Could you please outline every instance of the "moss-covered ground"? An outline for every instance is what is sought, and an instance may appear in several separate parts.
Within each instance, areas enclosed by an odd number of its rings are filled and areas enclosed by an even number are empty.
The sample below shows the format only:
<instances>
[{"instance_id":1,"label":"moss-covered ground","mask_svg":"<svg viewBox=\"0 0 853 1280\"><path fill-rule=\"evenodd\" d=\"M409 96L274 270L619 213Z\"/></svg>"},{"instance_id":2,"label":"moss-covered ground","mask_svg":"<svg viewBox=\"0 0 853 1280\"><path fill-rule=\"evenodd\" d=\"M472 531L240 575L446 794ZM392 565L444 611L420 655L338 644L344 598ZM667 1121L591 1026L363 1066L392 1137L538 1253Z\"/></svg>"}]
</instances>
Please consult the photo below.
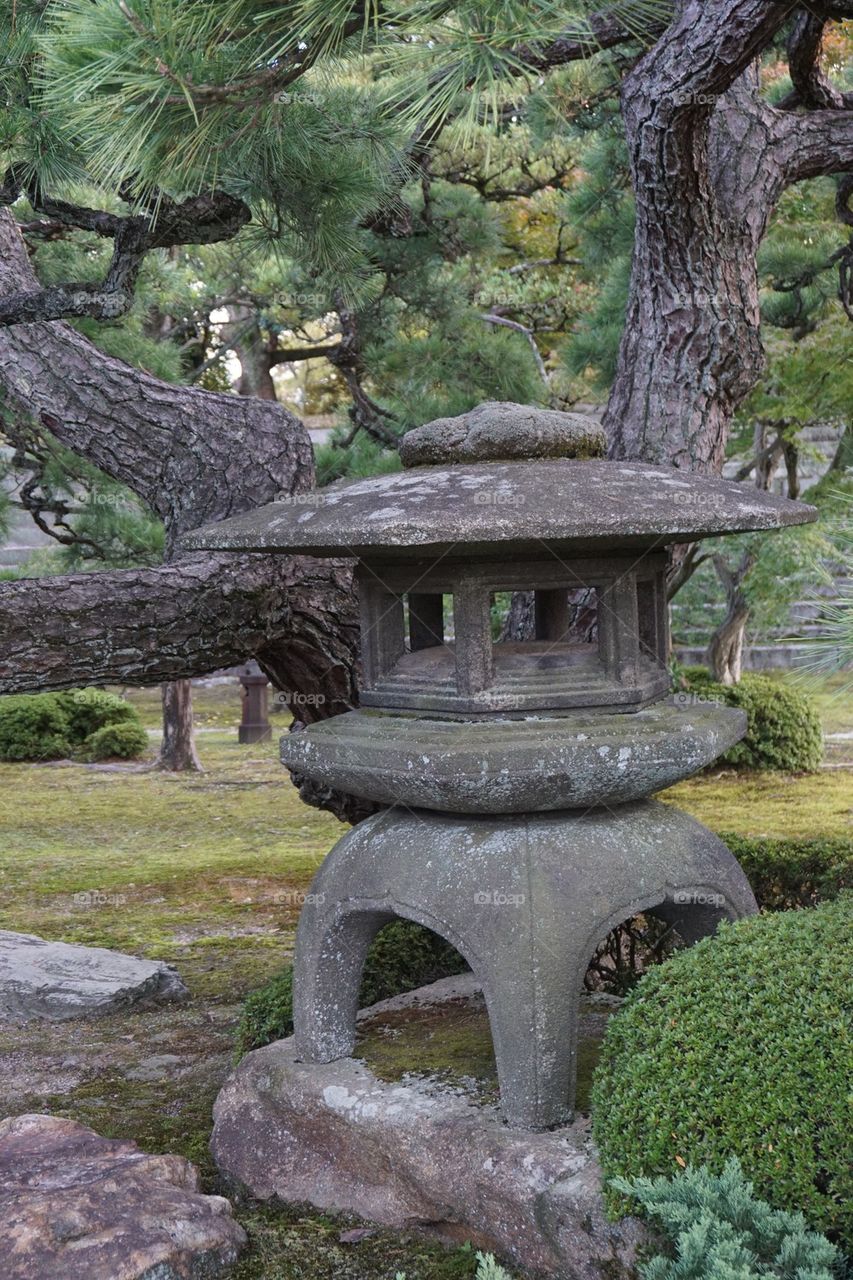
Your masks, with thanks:
<instances>
[{"instance_id":1,"label":"moss-covered ground","mask_svg":"<svg viewBox=\"0 0 853 1280\"><path fill-rule=\"evenodd\" d=\"M344 828L332 817L303 805L277 761L278 718L273 741L248 747L237 744L238 692L232 683L195 690L203 775L180 775L63 765L0 765L0 880L2 927L68 941L111 947L166 960L177 967L192 993L187 1003L88 1022L0 1029L0 1115L36 1110L75 1117L107 1135L133 1137L143 1148L184 1154L200 1165L208 1189L218 1186L207 1148L213 1099L232 1061L234 1029L244 997L290 958L301 898L317 866ZM353 1243L339 1239L353 1224L314 1213L253 1207L238 1210L252 1240L250 1252L234 1273L237 1280L296 1280L305 1277L377 1280L405 1270L408 1280L457 1280L474 1274L473 1254L376 1231ZM715 829L774 836L850 832L851 771L835 768L810 777L745 776L716 771L673 788L664 796ZM853 731L853 710L829 690L824 705L833 733ZM152 758L160 710L155 692L128 692L152 732ZM490 1046L480 1027L480 1061L490 1061Z\"/></svg>"}]
</instances>

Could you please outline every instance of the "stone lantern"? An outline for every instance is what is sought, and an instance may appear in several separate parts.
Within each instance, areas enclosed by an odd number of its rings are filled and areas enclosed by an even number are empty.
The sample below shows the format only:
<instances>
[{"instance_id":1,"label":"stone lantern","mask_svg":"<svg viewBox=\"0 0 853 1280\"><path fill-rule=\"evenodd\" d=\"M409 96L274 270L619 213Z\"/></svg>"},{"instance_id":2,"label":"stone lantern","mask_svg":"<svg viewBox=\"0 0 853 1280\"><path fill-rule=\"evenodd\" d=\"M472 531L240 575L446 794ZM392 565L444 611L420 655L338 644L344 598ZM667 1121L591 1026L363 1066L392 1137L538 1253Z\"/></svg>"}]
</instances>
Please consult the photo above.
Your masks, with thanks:
<instances>
[{"instance_id":1,"label":"stone lantern","mask_svg":"<svg viewBox=\"0 0 853 1280\"><path fill-rule=\"evenodd\" d=\"M311 506L283 501L192 534L185 546L356 558L362 629L363 677L360 708L283 738L282 760L315 782L384 806L338 841L316 876L298 927L294 987L295 1048L302 1061L331 1062L353 1052L360 976L376 931L398 916L426 925L459 949L482 986L492 1032L504 1117L513 1126L540 1131L569 1121L573 1104L579 994L589 958L610 929L641 911L663 918L688 942L757 908L746 878L725 844L691 817L647 797L704 767L744 735L745 716L729 706L670 697L668 618L665 577L668 547L697 539L812 520L814 509L736 483L652 465L604 460L600 428L587 418L512 405L488 404L458 419L441 420L407 434L401 449L403 472L330 486ZM535 628L531 639L504 642L495 628L495 599L516 591L533 592ZM582 632L572 625L573 604L581 597L587 620Z\"/></svg>"},{"instance_id":2,"label":"stone lantern","mask_svg":"<svg viewBox=\"0 0 853 1280\"><path fill-rule=\"evenodd\" d=\"M269 681L256 661L250 660L238 669L238 677L241 688L242 711L240 723L238 727L238 741L242 744L252 744L270 739L272 730L268 715L268 695Z\"/></svg>"}]
</instances>

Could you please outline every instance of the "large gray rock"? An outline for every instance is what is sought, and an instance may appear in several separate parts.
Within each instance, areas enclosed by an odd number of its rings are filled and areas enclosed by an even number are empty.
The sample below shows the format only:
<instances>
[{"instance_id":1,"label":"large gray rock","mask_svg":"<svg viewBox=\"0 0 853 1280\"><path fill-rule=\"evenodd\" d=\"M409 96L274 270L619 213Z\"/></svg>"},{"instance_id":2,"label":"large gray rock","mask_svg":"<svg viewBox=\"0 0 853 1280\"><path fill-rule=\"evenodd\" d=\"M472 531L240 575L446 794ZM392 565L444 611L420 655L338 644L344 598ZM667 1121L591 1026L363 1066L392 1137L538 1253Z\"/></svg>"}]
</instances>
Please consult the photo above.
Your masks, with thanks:
<instances>
[{"instance_id":1,"label":"large gray rock","mask_svg":"<svg viewBox=\"0 0 853 1280\"><path fill-rule=\"evenodd\" d=\"M197 1172L189 1162L177 1156L144 1154L133 1142L105 1139L75 1121L43 1115L25 1115L0 1121L0 1240L3 1280L193 1280L218 1276L234 1263L247 1239L225 1198L199 1194Z\"/></svg>"},{"instance_id":2,"label":"large gray rock","mask_svg":"<svg viewBox=\"0 0 853 1280\"><path fill-rule=\"evenodd\" d=\"M162 962L144 959L105 949L48 941L39 937L0 930L0 1019L22 1021L40 1018L55 1021L106 1014L140 1003L187 998L188 992L175 969Z\"/></svg>"},{"instance_id":3,"label":"large gray rock","mask_svg":"<svg viewBox=\"0 0 853 1280\"><path fill-rule=\"evenodd\" d=\"M606 451L606 436L597 419L578 414L552 410L510 402L486 402L456 417L440 418L407 432L400 442L400 455L404 466L435 465L458 462L499 461L518 459L559 457L579 458L602 457Z\"/></svg>"},{"instance_id":4,"label":"large gray rock","mask_svg":"<svg viewBox=\"0 0 853 1280\"><path fill-rule=\"evenodd\" d=\"M323 1210L344 1211L391 1228L425 1227L449 1242L469 1241L515 1263L527 1272L576 1280L619 1280L629 1276L642 1229L633 1218L611 1223L605 1215L600 1172L585 1119L548 1133L530 1134L505 1126L496 1107L476 1104L456 1086L407 1078L399 1084L380 1081L363 1062L350 1058L324 1065L299 1062L292 1038L250 1053L223 1088L216 1103L212 1149L220 1169L235 1184L259 1198L311 1204ZM403 1002L390 1001L363 1012L366 1017Z\"/></svg>"}]
</instances>

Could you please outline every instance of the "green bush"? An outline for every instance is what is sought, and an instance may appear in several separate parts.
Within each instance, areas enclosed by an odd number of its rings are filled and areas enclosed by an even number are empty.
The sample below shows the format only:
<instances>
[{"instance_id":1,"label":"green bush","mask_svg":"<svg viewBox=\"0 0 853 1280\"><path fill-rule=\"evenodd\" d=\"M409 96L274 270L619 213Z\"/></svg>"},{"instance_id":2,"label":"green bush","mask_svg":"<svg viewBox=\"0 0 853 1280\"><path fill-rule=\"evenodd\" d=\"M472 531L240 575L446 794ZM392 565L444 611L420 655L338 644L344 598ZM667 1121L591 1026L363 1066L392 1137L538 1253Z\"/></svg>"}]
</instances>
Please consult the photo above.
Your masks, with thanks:
<instances>
[{"instance_id":1,"label":"green bush","mask_svg":"<svg viewBox=\"0 0 853 1280\"><path fill-rule=\"evenodd\" d=\"M738 768L787 772L816 772L824 755L820 718L814 701L806 694L769 677L747 672L737 686L726 686L716 683L704 668L692 667L679 672L683 690L744 709L748 723L746 736L721 757L721 762Z\"/></svg>"},{"instance_id":2,"label":"green bush","mask_svg":"<svg viewBox=\"0 0 853 1280\"><path fill-rule=\"evenodd\" d=\"M56 694L46 693L33 695L13 695L0 698L0 761L34 761L60 759L69 756L72 750L71 726L66 712Z\"/></svg>"},{"instance_id":3,"label":"green bush","mask_svg":"<svg viewBox=\"0 0 853 1280\"><path fill-rule=\"evenodd\" d=\"M433 932L411 921L397 920L383 928L375 938L366 958L360 992L360 1007L366 1007L378 1001L464 971L468 967L455 949ZM239 1057L251 1050L291 1035L293 1031L292 1005L293 1001L292 968L288 967L247 998L237 1032L237 1050Z\"/></svg>"},{"instance_id":4,"label":"green bush","mask_svg":"<svg viewBox=\"0 0 853 1280\"><path fill-rule=\"evenodd\" d=\"M752 1184L745 1179L738 1159L729 1159L719 1177L704 1169L689 1168L671 1178L615 1180L616 1189L640 1205L641 1212L657 1226L672 1244L673 1257L659 1255L639 1266L640 1280L761 1280L766 1277L806 1280L833 1280L842 1261L838 1250L824 1236L810 1231L802 1214L776 1210L754 1196Z\"/></svg>"},{"instance_id":5,"label":"green bush","mask_svg":"<svg viewBox=\"0 0 853 1280\"><path fill-rule=\"evenodd\" d=\"M673 1174L679 1164L705 1165L719 1173L729 1157L736 1155L761 1196L777 1209L802 1210L810 1224L849 1246L853 1241L853 1164L851 1160L850 1101L853 1090L853 956L849 941L853 917L853 894L808 910L779 912L721 926L718 933L649 972L608 1025L592 1095L594 1132L607 1178Z\"/></svg>"},{"instance_id":6,"label":"green bush","mask_svg":"<svg viewBox=\"0 0 853 1280\"><path fill-rule=\"evenodd\" d=\"M813 906L836 897L844 890L853 889L853 837L777 838L745 836L721 831L720 836L742 865L761 909L774 911Z\"/></svg>"},{"instance_id":7,"label":"green bush","mask_svg":"<svg viewBox=\"0 0 853 1280\"><path fill-rule=\"evenodd\" d=\"M95 688L84 688L55 695L60 701L68 716L74 741L83 742L96 732L106 726L129 723L139 725L140 721L137 713L133 706L117 695Z\"/></svg>"},{"instance_id":8,"label":"green bush","mask_svg":"<svg viewBox=\"0 0 853 1280\"><path fill-rule=\"evenodd\" d=\"M140 724L131 722L105 725L87 737L83 750L86 760L95 761L113 758L128 759L136 758L144 753L148 745L147 734Z\"/></svg>"},{"instance_id":9,"label":"green bush","mask_svg":"<svg viewBox=\"0 0 853 1280\"><path fill-rule=\"evenodd\" d=\"M13 695L0 698L0 761L43 761L75 756L93 759L105 758L103 748L111 740L105 736L93 749L100 754L92 754L94 738L108 728L126 730L114 739L119 749L106 753L126 757L138 754L148 743L135 708L118 696L96 689L84 689L65 692L49 692L31 695Z\"/></svg>"}]
</instances>

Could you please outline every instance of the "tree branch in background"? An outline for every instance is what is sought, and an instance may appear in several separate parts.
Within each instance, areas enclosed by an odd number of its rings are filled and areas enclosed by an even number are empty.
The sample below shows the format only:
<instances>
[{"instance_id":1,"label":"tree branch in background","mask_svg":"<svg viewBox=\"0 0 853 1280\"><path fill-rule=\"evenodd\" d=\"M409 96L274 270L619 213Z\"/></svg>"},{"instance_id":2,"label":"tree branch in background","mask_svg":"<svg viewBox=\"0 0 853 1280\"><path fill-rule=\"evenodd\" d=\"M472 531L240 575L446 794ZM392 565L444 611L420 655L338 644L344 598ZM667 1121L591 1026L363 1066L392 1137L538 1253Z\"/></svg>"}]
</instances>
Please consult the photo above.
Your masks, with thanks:
<instances>
[{"instance_id":1,"label":"tree branch in background","mask_svg":"<svg viewBox=\"0 0 853 1280\"><path fill-rule=\"evenodd\" d=\"M533 331L521 324L505 317L492 314L481 314L481 318L488 324L506 327L525 336L533 354L539 372L543 382L547 387L548 383L547 370L535 340Z\"/></svg>"},{"instance_id":2,"label":"tree branch in background","mask_svg":"<svg viewBox=\"0 0 853 1280\"><path fill-rule=\"evenodd\" d=\"M0 296L0 326L86 316L98 319L114 319L126 313L132 305L137 278L146 253L155 248L167 248L185 244L208 244L233 238L252 216L246 204L224 192L207 192L177 204L163 198L152 212L124 217L48 198L32 185L25 191L33 209L51 219L51 224L84 230L114 240L114 251L106 274L102 282L75 282L56 286L38 287L34 280L32 288ZM12 177L4 189L3 204L11 204L23 190Z\"/></svg>"},{"instance_id":3,"label":"tree branch in background","mask_svg":"<svg viewBox=\"0 0 853 1280\"><path fill-rule=\"evenodd\" d=\"M520 45L513 52L516 60L532 70L543 71L575 61L583 60L602 50L606 50L624 44L637 42L637 34L620 19L617 7L612 10L604 10L591 14L588 20L590 29L590 36L579 39L576 35L561 37L544 46ZM665 23L657 23L649 32L650 38L657 38L665 29Z\"/></svg>"},{"instance_id":4,"label":"tree branch in background","mask_svg":"<svg viewBox=\"0 0 853 1280\"><path fill-rule=\"evenodd\" d=\"M833 86L824 73L821 66L826 19L811 11L802 11L796 19L787 44L787 53L793 91L781 104L785 107L794 107L842 109L853 107L853 94L842 92Z\"/></svg>"}]
</instances>

